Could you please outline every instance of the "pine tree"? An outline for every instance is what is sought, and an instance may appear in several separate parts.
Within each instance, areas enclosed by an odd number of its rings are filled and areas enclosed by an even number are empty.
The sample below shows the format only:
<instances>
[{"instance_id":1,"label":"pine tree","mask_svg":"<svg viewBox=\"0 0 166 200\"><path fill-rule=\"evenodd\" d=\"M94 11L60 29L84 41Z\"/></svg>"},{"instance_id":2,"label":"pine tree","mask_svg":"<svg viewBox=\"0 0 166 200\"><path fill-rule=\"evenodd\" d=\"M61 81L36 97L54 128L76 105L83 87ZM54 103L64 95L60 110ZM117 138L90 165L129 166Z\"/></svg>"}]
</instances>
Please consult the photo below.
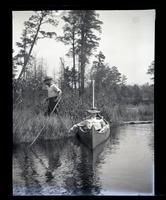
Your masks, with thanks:
<instances>
[{"instance_id":1,"label":"pine tree","mask_svg":"<svg viewBox=\"0 0 166 200\"><path fill-rule=\"evenodd\" d=\"M108 69L105 63L105 57L104 55L100 50L99 54L98 54L95 56L97 60L95 61L93 61L93 65L91 71L91 75L93 80L94 79L95 81L95 85L97 90L98 90L102 89L103 85L104 79L106 79L108 71Z\"/></svg>"},{"instance_id":2,"label":"pine tree","mask_svg":"<svg viewBox=\"0 0 166 200\"><path fill-rule=\"evenodd\" d=\"M122 75L121 80L121 84L120 82L121 86L122 86L126 85L127 79L128 78L124 75Z\"/></svg>"},{"instance_id":3,"label":"pine tree","mask_svg":"<svg viewBox=\"0 0 166 200\"><path fill-rule=\"evenodd\" d=\"M69 11L68 15L67 16L63 16L62 19L64 20L65 24L63 28L63 32L64 34L65 35L57 37L58 41L62 41L65 45L70 45L71 47L66 55L70 57L72 57L73 63L72 71L73 75L72 85L73 83L75 90L76 88L77 81L76 74L77 73L76 66L76 54L77 36L77 28L78 26L77 21L78 23L77 17L74 12L75 11Z\"/></svg>"},{"instance_id":4,"label":"pine tree","mask_svg":"<svg viewBox=\"0 0 166 200\"><path fill-rule=\"evenodd\" d=\"M22 76L22 75L26 69L30 57L34 46L36 43L38 39L45 38L53 38L51 37L56 36L56 32L48 32L41 29L44 23L45 24L50 24L54 26L58 25L57 24L57 22L54 18L54 11L35 11L35 14L30 17L29 20L24 23L25 29L23 30L23 34L25 34L27 36L23 43L21 44L17 44L21 47L26 48L27 41L29 45L28 53L25 55L25 59L23 63L22 69L17 80L18 83L19 81Z\"/></svg>"},{"instance_id":5,"label":"pine tree","mask_svg":"<svg viewBox=\"0 0 166 200\"><path fill-rule=\"evenodd\" d=\"M101 26L102 22L96 18L100 17L99 16L95 11L91 10L72 10L71 12L70 10L68 16L64 16L63 18L66 23L63 29L64 31L64 37L59 37L59 39L65 43L67 45L71 45L71 47L68 53L68 55L73 57L73 72L76 74L76 55L78 55L78 60L79 64L78 69L79 70L78 75L78 85L80 86L79 91L80 89L80 94L81 96L84 92L85 72L85 70L86 64L89 63L89 58L92 54L94 50L98 47L100 38L96 36L96 32L102 33L101 32ZM76 88L76 75L75 75L74 80L74 84Z\"/></svg>"},{"instance_id":6,"label":"pine tree","mask_svg":"<svg viewBox=\"0 0 166 200\"><path fill-rule=\"evenodd\" d=\"M80 79L81 86L80 91L80 95L83 95L84 91L85 68L87 63L89 62L89 58L92 54L93 50L94 50L98 47L100 38L95 35L93 31L97 31L101 33L101 26L102 22L96 18L100 17L99 16L94 10L77 10L75 12L78 17L78 34L79 38L78 41L78 45L77 52L79 56L80 68Z\"/></svg>"}]
</instances>

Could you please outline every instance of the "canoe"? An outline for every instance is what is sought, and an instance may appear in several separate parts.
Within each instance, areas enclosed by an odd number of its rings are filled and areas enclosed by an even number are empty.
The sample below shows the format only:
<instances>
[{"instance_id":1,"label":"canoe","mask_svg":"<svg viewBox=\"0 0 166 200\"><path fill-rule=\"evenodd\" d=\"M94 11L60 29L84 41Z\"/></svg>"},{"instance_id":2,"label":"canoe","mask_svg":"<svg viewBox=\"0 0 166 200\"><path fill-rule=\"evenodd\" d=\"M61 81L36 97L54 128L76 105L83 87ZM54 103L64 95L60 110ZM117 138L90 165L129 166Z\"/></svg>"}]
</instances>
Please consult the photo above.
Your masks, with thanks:
<instances>
[{"instance_id":1,"label":"canoe","mask_svg":"<svg viewBox=\"0 0 166 200\"><path fill-rule=\"evenodd\" d=\"M88 117L83 121L78 124L74 125L70 130L69 132L75 132L77 135L80 141L91 149L93 149L103 142L109 137L110 133L110 126L108 122L99 114L101 112L95 107L94 102L94 81L95 83L94 79L92 82L93 90L92 94L93 98L92 105L92 109L86 111L91 115Z\"/></svg>"},{"instance_id":2,"label":"canoe","mask_svg":"<svg viewBox=\"0 0 166 200\"><path fill-rule=\"evenodd\" d=\"M100 130L96 130L94 126L92 125L93 126L89 129L85 129L81 126L77 126L77 134L78 138L80 141L81 142L87 146L91 149L95 149L98 145L105 141L109 137L110 133L110 127L109 123L105 120L104 120L105 122L105 126Z\"/></svg>"}]
</instances>

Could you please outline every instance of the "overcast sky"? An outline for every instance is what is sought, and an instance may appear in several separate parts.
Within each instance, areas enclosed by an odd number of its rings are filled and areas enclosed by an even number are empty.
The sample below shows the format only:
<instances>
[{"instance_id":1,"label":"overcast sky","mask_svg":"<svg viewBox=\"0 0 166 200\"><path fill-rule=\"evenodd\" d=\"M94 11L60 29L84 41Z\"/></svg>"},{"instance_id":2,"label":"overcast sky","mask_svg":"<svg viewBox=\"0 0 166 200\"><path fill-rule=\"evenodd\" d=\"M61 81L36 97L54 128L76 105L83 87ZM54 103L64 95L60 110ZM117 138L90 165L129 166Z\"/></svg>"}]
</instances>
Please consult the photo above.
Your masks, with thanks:
<instances>
[{"instance_id":1,"label":"overcast sky","mask_svg":"<svg viewBox=\"0 0 166 200\"><path fill-rule=\"evenodd\" d=\"M123 10L119 11L113 10L109 10L99 11L98 9L97 13L99 13L99 18L103 23L102 28L102 32L100 35L101 38L97 52L102 51L106 57L105 61L110 64L111 67L114 66L118 67L119 72L127 76L127 84L142 84L150 82L150 77L146 74L148 67L154 59L155 28L155 10ZM64 57L66 64L72 64L72 60L67 58L65 55L69 47L63 44L52 39L45 39L43 40L39 40L33 51L36 55L38 59L42 57L45 61L47 67L47 71L48 75L52 75L53 69L58 73L59 69L60 61L59 57ZM13 48L16 52L17 50L15 43L19 41L24 27L23 25L24 21L28 20L33 13L32 11L13 11ZM57 28L54 28L57 34L61 34L62 30L63 22L61 21Z\"/></svg>"}]
</instances>

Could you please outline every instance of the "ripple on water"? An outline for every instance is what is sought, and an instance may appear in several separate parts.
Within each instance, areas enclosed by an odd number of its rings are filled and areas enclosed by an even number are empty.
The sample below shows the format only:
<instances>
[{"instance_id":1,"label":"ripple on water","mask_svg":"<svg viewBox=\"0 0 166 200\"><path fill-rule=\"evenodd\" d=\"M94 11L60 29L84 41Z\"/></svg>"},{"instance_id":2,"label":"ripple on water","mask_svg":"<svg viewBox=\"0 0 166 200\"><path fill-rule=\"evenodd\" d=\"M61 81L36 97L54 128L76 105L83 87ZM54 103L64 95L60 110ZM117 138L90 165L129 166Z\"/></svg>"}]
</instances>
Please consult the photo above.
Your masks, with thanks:
<instances>
[{"instance_id":1,"label":"ripple on water","mask_svg":"<svg viewBox=\"0 0 166 200\"><path fill-rule=\"evenodd\" d=\"M94 195L149 195L153 194L153 180L154 175L153 171L154 165L154 161L153 157L154 153L154 139L153 124L140 124L138 125L128 125L119 127L111 130L111 134L108 140L94 151L93 152L89 150L76 139L61 140L49 142L45 141L39 144L35 144L32 151L28 151L21 147L14 151L13 160L13 195L30 195Z\"/></svg>"}]
</instances>

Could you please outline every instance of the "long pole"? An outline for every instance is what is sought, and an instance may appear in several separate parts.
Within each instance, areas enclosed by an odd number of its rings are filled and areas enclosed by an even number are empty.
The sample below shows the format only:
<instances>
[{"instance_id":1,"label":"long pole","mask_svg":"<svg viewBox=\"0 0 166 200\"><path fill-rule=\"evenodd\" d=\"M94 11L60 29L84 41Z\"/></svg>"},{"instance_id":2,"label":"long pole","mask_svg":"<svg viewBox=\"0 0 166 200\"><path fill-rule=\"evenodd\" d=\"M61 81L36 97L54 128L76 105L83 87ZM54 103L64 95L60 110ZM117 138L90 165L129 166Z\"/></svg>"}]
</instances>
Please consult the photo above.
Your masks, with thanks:
<instances>
[{"instance_id":1,"label":"long pole","mask_svg":"<svg viewBox=\"0 0 166 200\"><path fill-rule=\"evenodd\" d=\"M94 109L95 108L94 105L94 86L95 80L92 80L92 89L93 99L92 108Z\"/></svg>"},{"instance_id":2,"label":"long pole","mask_svg":"<svg viewBox=\"0 0 166 200\"><path fill-rule=\"evenodd\" d=\"M45 127L47 123L41 128L41 129L35 138L29 146L30 148L32 146L42 132ZM61 97L60 97L55 106L54 107L54 108L50 114L51 115L54 111L58 104L61 99Z\"/></svg>"}]
</instances>

